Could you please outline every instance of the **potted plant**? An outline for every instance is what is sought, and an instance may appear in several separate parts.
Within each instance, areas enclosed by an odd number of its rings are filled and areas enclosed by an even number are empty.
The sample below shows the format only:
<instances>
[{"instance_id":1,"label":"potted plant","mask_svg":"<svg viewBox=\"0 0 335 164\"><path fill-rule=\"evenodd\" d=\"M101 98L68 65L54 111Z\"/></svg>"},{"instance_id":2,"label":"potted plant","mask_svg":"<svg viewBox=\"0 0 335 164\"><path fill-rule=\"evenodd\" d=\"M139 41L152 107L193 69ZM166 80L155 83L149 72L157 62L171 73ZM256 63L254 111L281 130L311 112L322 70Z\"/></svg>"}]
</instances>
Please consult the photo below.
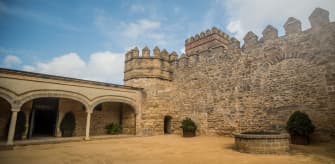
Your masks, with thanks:
<instances>
[{"instance_id":1,"label":"potted plant","mask_svg":"<svg viewBox=\"0 0 335 164\"><path fill-rule=\"evenodd\" d=\"M66 113L62 120L60 127L62 133L62 137L72 137L73 135L73 133L75 129L75 117L73 113L71 112L67 112L69 113Z\"/></svg>"},{"instance_id":2,"label":"potted plant","mask_svg":"<svg viewBox=\"0 0 335 164\"><path fill-rule=\"evenodd\" d=\"M181 127L183 131L183 137L194 137L196 135L196 131L197 127L194 121L190 118L186 117L183 121L182 119L182 123Z\"/></svg>"},{"instance_id":3,"label":"potted plant","mask_svg":"<svg viewBox=\"0 0 335 164\"><path fill-rule=\"evenodd\" d=\"M295 111L290 117L287 123L287 129L291 136L291 140L292 144L305 145L310 144L309 135L314 132L315 127L310 119L307 114L299 111Z\"/></svg>"},{"instance_id":4,"label":"potted plant","mask_svg":"<svg viewBox=\"0 0 335 164\"><path fill-rule=\"evenodd\" d=\"M120 134L122 131L122 127L117 123L111 123L107 125L106 125L105 129L107 130L107 134Z\"/></svg>"}]
</instances>

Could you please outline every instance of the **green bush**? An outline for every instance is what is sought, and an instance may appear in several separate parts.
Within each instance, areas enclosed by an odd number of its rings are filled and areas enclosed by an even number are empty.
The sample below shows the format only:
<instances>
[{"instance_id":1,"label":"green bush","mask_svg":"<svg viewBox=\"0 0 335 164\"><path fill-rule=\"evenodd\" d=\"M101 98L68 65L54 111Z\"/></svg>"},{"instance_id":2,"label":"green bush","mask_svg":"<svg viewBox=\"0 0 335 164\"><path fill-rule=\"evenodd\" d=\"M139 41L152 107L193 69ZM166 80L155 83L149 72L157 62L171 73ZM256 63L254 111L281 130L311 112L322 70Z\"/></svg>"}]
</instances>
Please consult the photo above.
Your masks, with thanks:
<instances>
[{"instance_id":1,"label":"green bush","mask_svg":"<svg viewBox=\"0 0 335 164\"><path fill-rule=\"evenodd\" d=\"M111 123L107 125L106 125L105 129L107 130L107 134L120 134L122 131L122 127L117 123Z\"/></svg>"},{"instance_id":2,"label":"green bush","mask_svg":"<svg viewBox=\"0 0 335 164\"><path fill-rule=\"evenodd\" d=\"M181 128L185 131L196 131L197 127L194 121L190 118L186 117L183 121L182 119L182 123Z\"/></svg>"},{"instance_id":3,"label":"green bush","mask_svg":"<svg viewBox=\"0 0 335 164\"><path fill-rule=\"evenodd\" d=\"M299 111L295 111L290 117L287 123L287 129L290 134L294 136L307 136L312 133L314 132L315 127L310 119L307 114L304 113Z\"/></svg>"}]
</instances>

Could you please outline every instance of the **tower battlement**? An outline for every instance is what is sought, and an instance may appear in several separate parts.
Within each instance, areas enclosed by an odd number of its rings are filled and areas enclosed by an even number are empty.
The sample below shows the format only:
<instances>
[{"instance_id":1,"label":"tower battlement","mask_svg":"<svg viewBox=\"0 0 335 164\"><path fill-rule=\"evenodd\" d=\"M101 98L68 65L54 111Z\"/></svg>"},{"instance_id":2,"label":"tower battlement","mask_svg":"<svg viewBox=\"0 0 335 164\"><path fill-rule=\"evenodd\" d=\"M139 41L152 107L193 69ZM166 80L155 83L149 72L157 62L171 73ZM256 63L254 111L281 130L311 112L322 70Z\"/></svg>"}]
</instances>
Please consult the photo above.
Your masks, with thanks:
<instances>
[{"instance_id":1,"label":"tower battlement","mask_svg":"<svg viewBox=\"0 0 335 164\"><path fill-rule=\"evenodd\" d=\"M211 28L213 29L209 29L204 32L202 32L185 40L185 52L188 54L190 54L206 50L213 47L222 46L226 49L228 49L229 45L231 42L235 42L235 39L232 38L227 34L215 27Z\"/></svg>"},{"instance_id":2,"label":"tower battlement","mask_svg":"<svg viewBox=\"0 0 335 164\"><path fill-rule=\"evenodd\" d=\"M157 47L156 46L153 50L153 55L150 54L150 48L146 47L142 49L142 53L140 54L139 50L136 46L135 48L127 52L125 56L125 63L124 80L125 82L132 79L145 78L156 78L164 80L171 80L172 73L171 64L173 62L177 60L178 60L178 56L176 52L173 52L169 54L167 50L165 49L161 50Z\"/></svg>"}]
</instances>

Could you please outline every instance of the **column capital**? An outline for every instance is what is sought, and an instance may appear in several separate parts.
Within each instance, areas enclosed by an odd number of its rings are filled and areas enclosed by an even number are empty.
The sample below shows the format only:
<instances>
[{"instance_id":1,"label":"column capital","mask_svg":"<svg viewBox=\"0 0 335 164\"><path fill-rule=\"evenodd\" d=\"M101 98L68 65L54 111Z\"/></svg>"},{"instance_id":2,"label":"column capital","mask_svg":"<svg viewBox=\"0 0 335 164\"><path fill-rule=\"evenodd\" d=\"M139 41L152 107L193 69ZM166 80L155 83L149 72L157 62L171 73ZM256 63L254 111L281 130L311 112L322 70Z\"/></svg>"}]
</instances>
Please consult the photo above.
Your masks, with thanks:
<instances>
[{"instance_id":1,"label":"column capital","mask_svg":"<svg viewBox=\"0 0 335 164\"><path fill-rule=\"evenodd\" d=\"M20 110L20 108L12 108L11 111L14 112L19 112Z\"/></svg>"}]
</instances>

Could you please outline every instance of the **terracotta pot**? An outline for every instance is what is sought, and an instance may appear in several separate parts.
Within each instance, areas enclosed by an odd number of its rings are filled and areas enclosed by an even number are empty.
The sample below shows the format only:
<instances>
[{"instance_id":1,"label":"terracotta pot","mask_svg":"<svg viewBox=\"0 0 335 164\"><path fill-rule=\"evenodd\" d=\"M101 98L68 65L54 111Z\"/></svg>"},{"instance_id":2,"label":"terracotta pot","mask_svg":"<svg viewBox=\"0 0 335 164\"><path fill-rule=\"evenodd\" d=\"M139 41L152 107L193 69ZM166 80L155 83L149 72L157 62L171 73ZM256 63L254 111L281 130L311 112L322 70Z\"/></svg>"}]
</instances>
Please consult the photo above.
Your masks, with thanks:
<instances>
[{"instance_id":1,"label":"terracotta pot","mask_svg":"<svg viewBox=\"0 0 335 164\"><path fill-rule=\"evenodd\" d=\"M310 143L309 138L308 136L291 135L291 142L292 144L301 145L308 145Z\"/></svg>"},{"instance_id":2,"label":"terracotta pot","mask_svg":"<svg viewBox=\"0 0 335 164\"><path fill-rule=\"evenodd\" d=\"M195 137L196 136L196 132L194 131L187 131L183 130L183 137Z\"/></svg>"}]
</instances>

